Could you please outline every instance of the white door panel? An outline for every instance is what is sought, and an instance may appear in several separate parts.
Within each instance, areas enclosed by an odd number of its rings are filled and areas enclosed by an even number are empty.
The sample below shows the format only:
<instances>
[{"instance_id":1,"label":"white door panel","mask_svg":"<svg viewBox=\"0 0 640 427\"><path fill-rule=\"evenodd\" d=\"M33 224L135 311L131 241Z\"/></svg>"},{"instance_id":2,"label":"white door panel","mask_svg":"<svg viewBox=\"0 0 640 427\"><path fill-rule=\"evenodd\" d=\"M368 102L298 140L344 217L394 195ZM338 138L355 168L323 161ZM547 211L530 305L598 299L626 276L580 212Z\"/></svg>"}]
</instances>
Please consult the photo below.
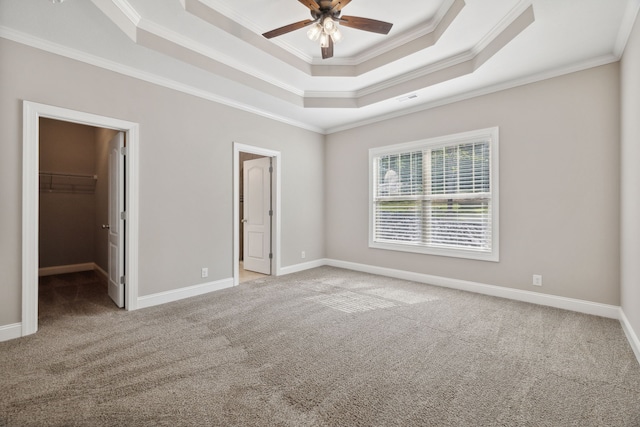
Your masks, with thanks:
<instances>
[{"instance_id":1,"label":"white door panel","mask_svg":"<svg viewBox=\"0 0 640 427\"><path fill-rule=\"evenodd\" d=\"M121 213L124 209L124 157L121 150L124 145L124 132L119 132L109 141L109 209L108 216L109 220L108 229L108 243L109 241L108 260L109 265L108 270L109 277L108 292L110 297L116 304L120 308L124 307L124 286L121 282L124 270L124 233L123 226L124 222L121 218Z\"/></svg>"},{"instance_id":2,"label":"white door panel","mask_svg":"<svg viewBox=\"0 0 640 427\"><path fill-rule=\"evenodd\" d=\"M271 217L269 213L271 206L271 174L269 170L271 165L271 159L267 157L243 162L243 184L244 210L243 214L244 230L243 251L244 269L265 274L271 274L271 261L270 257L271 243Z\"/></svg>"}]
</instances>

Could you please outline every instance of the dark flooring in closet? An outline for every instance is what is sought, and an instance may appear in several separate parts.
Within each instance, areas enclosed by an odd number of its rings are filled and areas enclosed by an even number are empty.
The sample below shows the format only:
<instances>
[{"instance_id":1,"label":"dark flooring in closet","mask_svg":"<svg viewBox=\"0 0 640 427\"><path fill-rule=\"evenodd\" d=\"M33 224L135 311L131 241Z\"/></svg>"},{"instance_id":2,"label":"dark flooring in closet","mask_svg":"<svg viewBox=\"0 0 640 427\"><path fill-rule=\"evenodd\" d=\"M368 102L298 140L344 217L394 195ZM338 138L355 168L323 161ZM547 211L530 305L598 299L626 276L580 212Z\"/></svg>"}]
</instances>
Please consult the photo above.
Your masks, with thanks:
<instances>
[{"instance_id":1,"label":"dark flooring in closet","mask_svg":"<svg viewBox=\"0 0 640 427\"><path fill-rule=\"evenodd\" d=\"M91 315L106 311L118 311L117 307L108 295L107 281L104 277L94 271L81 272L39 277L38 319L40 328L59 318L68 316Z\"/></svg>"}]
</instances>

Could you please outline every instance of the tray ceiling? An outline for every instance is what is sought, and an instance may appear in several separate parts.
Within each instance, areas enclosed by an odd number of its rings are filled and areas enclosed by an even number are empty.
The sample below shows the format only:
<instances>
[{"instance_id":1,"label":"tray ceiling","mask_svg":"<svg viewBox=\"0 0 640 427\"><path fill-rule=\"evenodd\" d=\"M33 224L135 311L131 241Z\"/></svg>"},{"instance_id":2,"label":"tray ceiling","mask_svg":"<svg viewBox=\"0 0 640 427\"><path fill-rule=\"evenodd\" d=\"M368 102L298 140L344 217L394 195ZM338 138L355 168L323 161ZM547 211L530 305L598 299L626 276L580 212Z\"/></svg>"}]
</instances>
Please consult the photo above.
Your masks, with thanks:
<instances>
[{"instance_id":1,"label":"tray ceiling","mask_svg":"<svg viewBox=\"0 0 640 427\"><path fill-rule=\"evenodd\" d=\"M640 4L639 0L433 0L428 2L413 0L353 0L343 8L342 15L354 15L394 23L388 36L341 26L344 39L334 47L334 58L321 60L319 43L308 40L305 28L268 40L260 34L284 25L311 18L308 8L296 0L90 0L65 0L61 5L42 0L0 0L0 36L81 60L316 131L326 133L545 78L619 60Z\"/></svg>"}]
</instances>

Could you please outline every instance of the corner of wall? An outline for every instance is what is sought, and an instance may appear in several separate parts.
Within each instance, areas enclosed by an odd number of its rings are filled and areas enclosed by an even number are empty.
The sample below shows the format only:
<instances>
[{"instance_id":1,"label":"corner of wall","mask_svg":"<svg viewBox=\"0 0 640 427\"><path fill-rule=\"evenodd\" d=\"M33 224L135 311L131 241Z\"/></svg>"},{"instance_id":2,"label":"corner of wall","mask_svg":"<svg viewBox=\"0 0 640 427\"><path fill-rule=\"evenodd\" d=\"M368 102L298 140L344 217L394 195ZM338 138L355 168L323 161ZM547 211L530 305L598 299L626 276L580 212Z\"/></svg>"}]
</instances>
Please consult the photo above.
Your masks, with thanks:
<instances>
[{"instance_id":1,"label":"corner of wall","mask_svg":"<svg viewBox=\"0 0 640 427\"><path fill-rule=\"evenodd\" d=\"M626 316L622 308L620 310L620 320L623 330L638 361L640 364L640 339L633 329Z\"/></svg>"},{"instance_id":2,"label":"corner of wall","mask_svg":"<svg viewBox=\"0 0 640 427\"><path fill-rule=\"evenodd\" d=\"M0 326L0 342L7 341L13 339L18 338L22 336L22 323L16 323Z\"/></svg>"}]
</instances>

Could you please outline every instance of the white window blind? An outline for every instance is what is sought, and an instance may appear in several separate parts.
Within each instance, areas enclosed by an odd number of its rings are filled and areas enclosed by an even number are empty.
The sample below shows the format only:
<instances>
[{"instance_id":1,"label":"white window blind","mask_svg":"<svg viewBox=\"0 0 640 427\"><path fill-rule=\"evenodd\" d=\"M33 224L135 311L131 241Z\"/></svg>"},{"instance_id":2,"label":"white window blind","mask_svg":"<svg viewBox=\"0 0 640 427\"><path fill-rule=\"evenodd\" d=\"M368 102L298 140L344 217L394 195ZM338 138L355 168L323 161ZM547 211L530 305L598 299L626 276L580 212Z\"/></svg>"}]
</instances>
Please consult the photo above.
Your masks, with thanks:
<instances>
[{"instance_id":1,"label":"white window blind","mask_svg":"<svg viewBox=\"0 0 640 427\"><path fill-rule=\"evenodd\" d=\"M493 182L497 174L497 128L436 139L371 150L372 180L371 202L372 206L370 245L376 247L485 259L497 260L497 211L497 182Z\"/></svg>"}]
</instances>

